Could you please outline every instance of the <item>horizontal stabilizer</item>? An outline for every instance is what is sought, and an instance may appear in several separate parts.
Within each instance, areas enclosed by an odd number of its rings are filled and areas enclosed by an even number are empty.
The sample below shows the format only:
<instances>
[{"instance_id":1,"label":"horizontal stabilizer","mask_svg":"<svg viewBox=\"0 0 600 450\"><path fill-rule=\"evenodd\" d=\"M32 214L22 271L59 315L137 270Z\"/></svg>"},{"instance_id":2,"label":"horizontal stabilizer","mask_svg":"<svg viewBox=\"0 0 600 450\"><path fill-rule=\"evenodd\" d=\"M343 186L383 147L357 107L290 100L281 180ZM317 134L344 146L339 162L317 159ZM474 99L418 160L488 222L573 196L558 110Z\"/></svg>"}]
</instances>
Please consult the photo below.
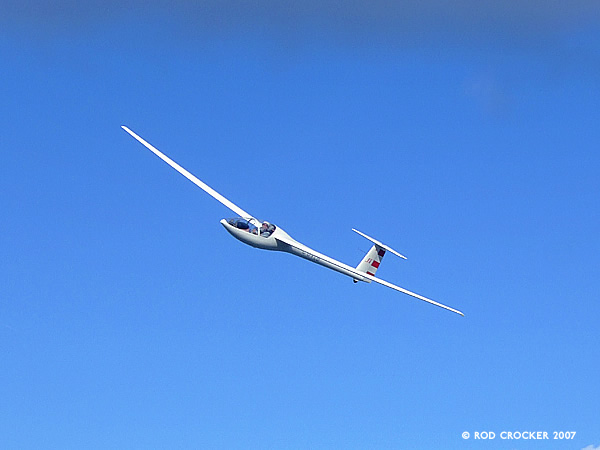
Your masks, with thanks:
<instances>
[{"instance_id":1,"label":"horizontal stabilizer","mask_svg":"<svg viewBox=\"0 0 600 450\"><path fill-rule=\"evenodd\" d=\"M378 246L384 249L389 251L394 254L404 259L408 259L407 258L398 252L394 250L388 246L373 238L353 228L352 229L353 231L359 234L372 242Z\"/></svg>"}]
</instances>

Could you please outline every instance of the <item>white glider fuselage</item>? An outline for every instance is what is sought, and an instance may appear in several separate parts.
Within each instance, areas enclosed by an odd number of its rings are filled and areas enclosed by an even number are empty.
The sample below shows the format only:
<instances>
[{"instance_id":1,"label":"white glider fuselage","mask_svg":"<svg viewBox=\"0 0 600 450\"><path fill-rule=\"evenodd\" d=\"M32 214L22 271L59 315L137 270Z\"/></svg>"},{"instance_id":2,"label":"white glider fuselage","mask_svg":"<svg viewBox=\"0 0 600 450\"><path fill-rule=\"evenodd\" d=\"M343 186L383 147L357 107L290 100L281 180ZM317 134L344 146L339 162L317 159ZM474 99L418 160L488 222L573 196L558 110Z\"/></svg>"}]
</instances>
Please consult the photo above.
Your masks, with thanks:
<instances>
[{"instance_id":1,"label":"white glider fuselage","mask_svg":"<svg viewBox=\"0 0 600 450\"><path fill-rule=\"evenodd\" d=\"M371 280L364 276L354 268L318 252L292 238L291 236L279 227L275 227L275 230L268 236L263 236L257 230L256 234L251 231L254 229L258 230L258 227L250 228L240 228L236 226L237 220L245 222L245 219L222 219L220 222L223 226L233 237L246 244L256 248L267 250L287 252L351 277L356 281L361 281L370 282Z\"/></svg>"}]
</instances>

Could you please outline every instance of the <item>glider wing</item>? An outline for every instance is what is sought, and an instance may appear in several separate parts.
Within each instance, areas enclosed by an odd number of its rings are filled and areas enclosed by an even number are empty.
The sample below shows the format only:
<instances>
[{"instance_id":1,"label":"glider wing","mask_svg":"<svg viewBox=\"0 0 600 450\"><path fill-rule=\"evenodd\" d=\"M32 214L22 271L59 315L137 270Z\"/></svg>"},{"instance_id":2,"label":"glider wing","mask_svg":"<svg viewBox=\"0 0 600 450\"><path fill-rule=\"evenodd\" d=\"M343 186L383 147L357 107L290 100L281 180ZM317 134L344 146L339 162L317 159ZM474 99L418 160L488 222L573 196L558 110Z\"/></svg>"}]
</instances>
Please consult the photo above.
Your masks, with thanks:
<instances>
[{"instance_id":1,"label":"glider wing","mask_svg":"<svg viewBox=\"0 0 600 450\"><path fill-rule=\"evenodd\" d=\"M364 272L358 270L332 258L324 255L290 238L277 235L276 239L300 251L300 254L296 253L299 256L354 278L355 280L372 281L413 297L450 311L463 316L465 315L460 311L430 299L410 291Z\"/></svg>"},{"instance_id":2,"label":"glider wing","mask_svg":"<svg viewBox=\"0 0 600 450\"><path fill-rule=\"evenodd\" d=\"M182 167L174 161L165 155L149 143L125 126L122 126L123 130L125 131L165 162L193 183L231 210L241 217L247 219L254 219L254 217L230 201Z\"/></svg>"},{"instance_id":3,"label":"glider wing","mask_svg":"<svg viewBox=\"0 0 600 450\"><path fill-rule=\"evenodd\" d=\"M448 310L463 316L465 315L460 311L440 303L400 287L381 279L364 273L363 277L364 276L375 282L408 295L437 306Z\"/></svg>"}]
</instances>

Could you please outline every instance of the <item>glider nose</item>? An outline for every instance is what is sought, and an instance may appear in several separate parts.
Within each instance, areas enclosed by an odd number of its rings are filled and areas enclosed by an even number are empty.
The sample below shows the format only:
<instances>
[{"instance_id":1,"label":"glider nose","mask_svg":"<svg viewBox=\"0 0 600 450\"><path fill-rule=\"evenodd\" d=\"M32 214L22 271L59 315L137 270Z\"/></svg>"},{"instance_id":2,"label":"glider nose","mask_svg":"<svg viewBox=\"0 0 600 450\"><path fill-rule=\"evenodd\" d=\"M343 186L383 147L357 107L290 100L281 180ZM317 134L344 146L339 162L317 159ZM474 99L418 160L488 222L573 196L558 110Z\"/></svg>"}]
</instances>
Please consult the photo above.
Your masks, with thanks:
<instances>
[{"instance_id":1,"label":"glider nose","mask_svg":"<svg viewBox=\"0 0 600 450\"><path fill-rule=\"evenodd\" d=\"M226 229L228 224L226 219L221 219L220 222Z\"/></svg>"}]
</instances>

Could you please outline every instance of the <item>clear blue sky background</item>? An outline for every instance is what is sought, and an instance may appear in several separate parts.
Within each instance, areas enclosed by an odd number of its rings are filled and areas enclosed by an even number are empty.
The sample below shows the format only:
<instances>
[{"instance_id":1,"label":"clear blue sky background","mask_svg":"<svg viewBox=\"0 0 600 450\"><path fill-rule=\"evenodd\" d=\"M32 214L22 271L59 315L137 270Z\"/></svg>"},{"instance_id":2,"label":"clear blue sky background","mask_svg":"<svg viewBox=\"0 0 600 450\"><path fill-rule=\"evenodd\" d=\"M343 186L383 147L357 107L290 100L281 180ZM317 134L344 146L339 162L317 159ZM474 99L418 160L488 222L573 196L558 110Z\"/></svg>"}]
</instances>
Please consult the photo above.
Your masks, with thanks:
<instances>
[{"instance_id":1,"label":"clear blue sky background","mask_svg":"<svg viewBox=\"0 0 600 450\"><path fill-rule=\"evenodd\" d=\"M254 6L237 2L84 2L0 2L0 212L0 439L3 448L581 448L600 445L600 278L599 274L600 8L597 2L493 2L469 0L452 5L436 0L409 2L263 2ZM408 255L408 262L387 255L377 275L464 311L464 318L377 285L353 284L350 279L292 256L252 249L231 238L217 221L231 213L156 158L119 128L124 123L250 213L277 224L303 243L350 264L357 264L370 244L350 230L355 227ZM461 432L490 431L577 431L573 441L464 441Z\"/></svg>"}]
</instances>

